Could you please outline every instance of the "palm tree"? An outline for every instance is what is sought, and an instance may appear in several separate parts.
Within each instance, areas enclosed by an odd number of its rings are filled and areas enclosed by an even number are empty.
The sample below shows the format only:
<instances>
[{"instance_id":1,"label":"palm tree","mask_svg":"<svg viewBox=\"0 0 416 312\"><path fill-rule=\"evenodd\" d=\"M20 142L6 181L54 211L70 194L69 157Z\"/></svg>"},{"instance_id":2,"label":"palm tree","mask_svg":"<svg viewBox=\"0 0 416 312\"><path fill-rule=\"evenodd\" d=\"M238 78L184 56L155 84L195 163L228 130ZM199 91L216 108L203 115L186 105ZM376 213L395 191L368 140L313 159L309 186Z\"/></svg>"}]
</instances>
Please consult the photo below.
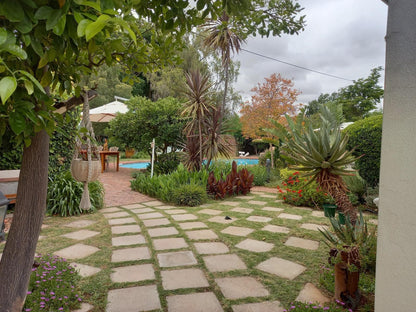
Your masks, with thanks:
<instances>
[{"instance_id":1,"label":"palm tree","mask_svg":"<svg viewBox=\"0 0 416 312\"><path fill-rule=\"evenodd\" d=\"M322 120L321 127L315 131L311 125L300 127L304 124L303 113L298 116L295 123L290 117L286 116L289 127L286 137L286 142L283 147L283 153L289 161L295 164L294 169L305 172L304 176L312 176L316 180L320 187L331 195L342 212L349 217L352 223L355 223L357 211L350 201L347 195L348 189L341 176L344 175L352 175L352 170L347 169L346 166L352 163L357 159L352 156L352 151L348 151L346 148L348 140L348 136L339 129L339 120L327 107L323 107L320 115Z\"/></svg>"},{"instance_id":2,"label":"palm tree","mask_svg":"<svg viewBox=\"0 0 416 312\"><path fill-rule=\"evenodd\" d=\"M216 51L218 50L221 52L222 64L224 68L225 76L225 80L223 100L222 107L221 111L224 112L226 104L226 98L228 89L229 75L229 67L231 59L231 52L238 53L241 49L241 44L245 42L235 31L232 27L232 23L230 22L230 18L226 12L224 11L222 15L216 20L211 20L202 26L208 30L208 36L204 40L204 45Z\"/></svg>"},{"instance_id":3,"label":"palm tree","mask_svg":"<svg viewBox=\"0 0 416 312\"><path fill-rule=\"evenodd\" d=\"M199 168L201 167L203 160L203 152L202 150L203 144L202 140L204 128L207 120L207 116L210 110L215 109L210 99L210 89L212 85L209 81L209 76L202 74L199 70L191 71L186 74L186 84L187 88L185 94L188 99L185 105L185 108L182 112L182 116L189 117L190 119L184 130L187 137L198 135L199 139L199 157L200 161Z\"/></svg>"}]
</instances>

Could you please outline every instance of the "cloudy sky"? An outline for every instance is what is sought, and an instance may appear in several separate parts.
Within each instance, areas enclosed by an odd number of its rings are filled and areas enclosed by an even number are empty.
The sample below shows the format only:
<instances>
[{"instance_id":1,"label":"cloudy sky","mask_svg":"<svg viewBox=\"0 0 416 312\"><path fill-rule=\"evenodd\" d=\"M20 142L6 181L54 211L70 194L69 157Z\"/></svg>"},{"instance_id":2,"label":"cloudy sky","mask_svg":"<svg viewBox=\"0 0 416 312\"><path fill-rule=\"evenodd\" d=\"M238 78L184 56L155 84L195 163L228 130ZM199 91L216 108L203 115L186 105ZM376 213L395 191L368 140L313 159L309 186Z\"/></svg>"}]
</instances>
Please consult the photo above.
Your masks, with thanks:
<instances>
[{"instance_id":1,"label":"cloudy sky","mask_svg":"<svg viewBox=\"0 0 416 312\"><path fill-rule=\"evenodd\" d=\"M304 31L298 35L266 38L249 38L243 49L283 61L348 79L351 81L333 78L297 68L254 55L242 50L239 55L234 56L234 60L240 61L240 74L237 82L234 86L242 95L246 101L253 94L249 91L259 83L263 83L265 78L274 73L280 73L283 77L293 79L294 87L303 93L297 98L300 103L306 103L315 99L322 93L332 93L342 87L352 84L352 80L368 77L372 68L379 66L384 66L385 50L385 44L384 37L386 32L387 18L387 6L380 0L301 0L297 1L304 7L303 13L306 17L306 26ZM384 71L378 84L384 85Z\"/></svg>"}]
</instances>

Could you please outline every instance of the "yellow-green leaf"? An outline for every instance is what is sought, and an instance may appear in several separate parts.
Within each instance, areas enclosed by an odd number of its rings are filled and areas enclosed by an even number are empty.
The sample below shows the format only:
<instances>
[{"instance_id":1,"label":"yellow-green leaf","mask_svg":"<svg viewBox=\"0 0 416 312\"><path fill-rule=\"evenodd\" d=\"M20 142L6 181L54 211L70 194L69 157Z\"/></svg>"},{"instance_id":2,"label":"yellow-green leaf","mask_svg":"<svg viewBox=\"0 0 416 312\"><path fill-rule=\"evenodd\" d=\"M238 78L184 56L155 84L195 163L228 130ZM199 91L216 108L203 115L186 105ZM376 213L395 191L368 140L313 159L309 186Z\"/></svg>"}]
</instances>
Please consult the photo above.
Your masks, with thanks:
<instances>
[{"instance_id":1,"label":"yellow-green leaf","mask_svg":"<svg viewBox=\"0 0 416 312\"><path fill-rule=\"evenodd\" d=\"M28 80L24 80L24 85L29 95L31 95L34 91L34 87L32 82Z\"/></svg>"},{"instance_id":2,"label":"yellow-green leaf","mask_svg":"<svg viewBox=\"0 0 416 312\"><path fill-rule=\"evenodd\" d=\"M0 81L0 97L3 103L4 104L12 94L13 94L17 87L17 82L15 78L11 76L9 76L2 78Z\"/></svg>"},{"instance_id":3,"label":"yellow-green leaf","mask_svg":"<svg viewBox=\"0 0 416 312\"><path fill-rule=\"evenodd\" d=\"M95 22L90 23L86 28L85 30L86 40L88 41L91 39L102 30L105 26L108 20L111 19L110 16L106 15L100 15Z\"/></svg>"}]
</instances>

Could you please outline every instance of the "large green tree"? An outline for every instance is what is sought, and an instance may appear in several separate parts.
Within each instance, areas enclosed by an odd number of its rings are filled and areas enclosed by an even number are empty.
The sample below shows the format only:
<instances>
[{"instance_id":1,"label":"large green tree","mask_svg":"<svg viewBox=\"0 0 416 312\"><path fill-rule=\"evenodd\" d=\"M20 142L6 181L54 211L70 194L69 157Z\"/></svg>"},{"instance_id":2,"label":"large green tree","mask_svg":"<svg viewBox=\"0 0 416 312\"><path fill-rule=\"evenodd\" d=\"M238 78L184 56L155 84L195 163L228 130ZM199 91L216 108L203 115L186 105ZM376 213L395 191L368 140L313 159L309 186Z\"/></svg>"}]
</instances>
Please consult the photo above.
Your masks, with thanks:
<instances>
[{"instance_id":1,"label":"large green tree","mask_svg":"<svg viewBox=\"0 0 416 312\"><path fill-rule=\"evenodd\" d=\"M289 0L265 3L261 0L222 1L198 0L195 6L189 6L190 0L158 0L152 1L100 0L16 0L0 2L0 18L2 26L0 30L0 137L11 130L19 143L25 143L13 222L0 264L0 311L21 311L24 302L35 251L46 205L48 165L49 136L53 133L55 123L53 115L56 111L61 112L83 101L83 96L89 97L90 92L85 92L78 83L81 75L91 73L95 67L125 60L131 72L145 72L161 66L168 60L176 60L175 46L180 44L180 37L187 31L204 22L205 17L215 18L225 10L232 15L238 15L249 34L277 35L284 29L291 28L284 17L286 11L295 8L290 16L294 20L299 11L298 4ZM65 96L73 96L64 101Z\"/></svg>"},{"instance_id":2,"label":"large green tree","mask_svg":"<svg viewBox=\"0 0 416 312\"><path fill-rule=\"evenodd\" d=\"M178 144L181 140L181 135L185 122L180 116L182 108L182 103L176 99L171 97L160 99L154 102L149 99L142 97L135 97L126 103L129 109L128 113L122 114L118 114L110 123L110 127L107 133L115 143L122 147L132 147L152 154L150 144L154 137L157 148L166 153L168 147L179 148Z\"/></svg>"}]
</instances>

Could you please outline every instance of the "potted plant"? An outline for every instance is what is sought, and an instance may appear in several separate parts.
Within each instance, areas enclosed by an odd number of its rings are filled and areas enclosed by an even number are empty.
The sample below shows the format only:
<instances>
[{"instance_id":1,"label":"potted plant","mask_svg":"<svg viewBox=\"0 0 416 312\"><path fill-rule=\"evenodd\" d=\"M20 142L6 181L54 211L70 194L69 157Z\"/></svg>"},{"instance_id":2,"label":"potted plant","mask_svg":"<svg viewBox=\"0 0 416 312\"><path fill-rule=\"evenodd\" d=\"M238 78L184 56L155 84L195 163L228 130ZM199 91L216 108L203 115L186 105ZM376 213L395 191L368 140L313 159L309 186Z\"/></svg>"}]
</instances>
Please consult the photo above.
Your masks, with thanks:
<instances>
[{"instance_id":1,"label":"potted plant","mask_svg":"<svg viewBox=\"0 0 416 312\"><path fill-rule=\"evenodd\" d=\"M126 147L125 150L125 157L128 158L132 158L135 153L135 152L134 148L132 148Z\"/></svg>"},{"instance_id":2,"label":"potted plant","mask_svg":"<svg viewBox=\"0 0 416 312\"><path fill-rule=\"evenodd\" d=\"M319 229L324 238L324 243L330 248L329 255L329 260L330 264L334 265L335 287L335 299L345 302L348 307L355 309L358 305L360 301L360 294L358 286L360 274L366 266L365 261L368 255L375 247L376 236L375 231L369 232L366 223L363 219L362 212L354 225L347 215L345 219L345 225L335 218L329 218L332 226L332 231Z\"/></svg>"},{"instance_id":3,"label":"potted plant","mask_svg":"<svg viewBox=\"0 0 416 312\"><path fill-rule=\"evenodd\" d=\"M96 145L91 145L91 162L88 161L88 153L86 149L83 149L83 144L79 141L78 141L75 148L75 153L74 157L71 162L71 173L73 177L76 181L83 182L89 182L97 180L101 172L101 165L99 151ZM88 173L90 175L88 178Z\"/></svg>"}]
</instances>

